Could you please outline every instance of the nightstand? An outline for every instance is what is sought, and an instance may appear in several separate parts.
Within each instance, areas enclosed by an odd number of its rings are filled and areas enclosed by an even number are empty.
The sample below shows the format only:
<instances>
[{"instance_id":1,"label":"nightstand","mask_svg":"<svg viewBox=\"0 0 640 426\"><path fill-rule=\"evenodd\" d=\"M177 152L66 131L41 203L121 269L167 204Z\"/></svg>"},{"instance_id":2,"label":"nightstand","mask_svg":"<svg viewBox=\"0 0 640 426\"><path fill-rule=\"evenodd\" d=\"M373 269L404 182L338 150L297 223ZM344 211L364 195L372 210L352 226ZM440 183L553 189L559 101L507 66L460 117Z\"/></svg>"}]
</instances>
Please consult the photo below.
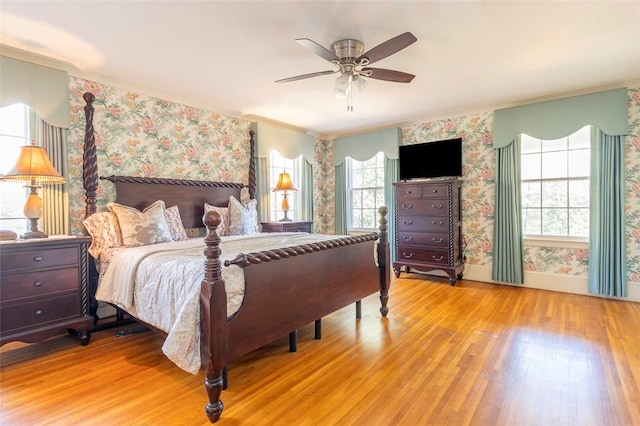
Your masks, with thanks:
<instances>
[{"instance_id":1,"label":"nightstand","mask_svg":"<svg viewBox=\"0 0 640 426\"><path fill-rule=\"evenodd\" d=\"M312 229L313 221L280 221L278 222L262 222L262 232L306 232L311 233Z\"/></svg>"},{"instance_id":2,"label":"nightstand","mask_svg":"<svg viewBox=\"0 0 640 426\"><path fill-rule=\"evenodd\" d=\"M77 334L83 347L89 343L91 329L93 325L93 317L89 316L88 301L88 249L91 239L87 237L48 237L50 238L0 242L0 345L13 341L20 341L30 343L37 342L67 331L71 334Z\"/></svg>"}]
</instances>

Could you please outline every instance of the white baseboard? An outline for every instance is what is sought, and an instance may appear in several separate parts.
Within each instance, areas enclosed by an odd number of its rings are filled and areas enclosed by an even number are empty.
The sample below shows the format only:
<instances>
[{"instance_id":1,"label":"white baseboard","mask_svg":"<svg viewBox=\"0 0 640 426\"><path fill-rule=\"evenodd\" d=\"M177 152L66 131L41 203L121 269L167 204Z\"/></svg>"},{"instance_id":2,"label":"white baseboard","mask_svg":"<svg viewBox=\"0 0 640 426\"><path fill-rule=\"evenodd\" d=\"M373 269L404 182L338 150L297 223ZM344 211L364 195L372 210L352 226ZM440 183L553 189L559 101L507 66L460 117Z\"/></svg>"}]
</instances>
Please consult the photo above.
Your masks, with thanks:
<instances>
[{"instance_id":1,"label":"white baseboard","mask_svg":"<svg viewBox=\"0 0 640 426\"><path fill-rule=\"evenodd\" d=\"M586 277L576 277L563 275L525 271L524 285L512 284L497 282L491 279L491 267L471 265L465 265L464 278L470 280L522 287L563 292L568 293L596 296L588 292L588 281ZM619 298L620 300L640 302L640 282L636 282L628 281L628 297L624 298Z\"/></svg>"}]
</instances>

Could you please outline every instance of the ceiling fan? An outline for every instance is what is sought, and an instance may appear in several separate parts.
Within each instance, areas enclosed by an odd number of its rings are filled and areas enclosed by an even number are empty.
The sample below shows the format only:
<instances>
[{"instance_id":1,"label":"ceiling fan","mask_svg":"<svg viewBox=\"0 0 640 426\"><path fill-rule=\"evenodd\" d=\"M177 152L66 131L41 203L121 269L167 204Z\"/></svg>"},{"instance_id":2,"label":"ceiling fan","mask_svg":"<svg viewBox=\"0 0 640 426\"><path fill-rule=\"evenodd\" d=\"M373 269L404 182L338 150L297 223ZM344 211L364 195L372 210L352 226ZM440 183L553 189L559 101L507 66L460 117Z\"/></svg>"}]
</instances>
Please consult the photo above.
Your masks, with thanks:
<instances>
[{"instance_id":1,"label":"ceiling fan","mask_svg":"<svg viewBox=\"0 0 640 426\"><path fill-rule=\"evenodd\" d=\"M333 43L330 50L307 38L295 39L299 44L335 65L337 69L304 74L275 81L281 83L290 82L330 74L341 73L336 80L336 95L345 96L350 92L352 83L356 84L361 90L367 82L360 77L364 77L393 82L408 83L412 81L415 76L404 72L380 68L371 68L370 65L391 55L403 49L417 41L416 37L408 31L380 44L364 53L364 43L354 39L346 39L337 41Z\"/></svg>"}]
</instances>

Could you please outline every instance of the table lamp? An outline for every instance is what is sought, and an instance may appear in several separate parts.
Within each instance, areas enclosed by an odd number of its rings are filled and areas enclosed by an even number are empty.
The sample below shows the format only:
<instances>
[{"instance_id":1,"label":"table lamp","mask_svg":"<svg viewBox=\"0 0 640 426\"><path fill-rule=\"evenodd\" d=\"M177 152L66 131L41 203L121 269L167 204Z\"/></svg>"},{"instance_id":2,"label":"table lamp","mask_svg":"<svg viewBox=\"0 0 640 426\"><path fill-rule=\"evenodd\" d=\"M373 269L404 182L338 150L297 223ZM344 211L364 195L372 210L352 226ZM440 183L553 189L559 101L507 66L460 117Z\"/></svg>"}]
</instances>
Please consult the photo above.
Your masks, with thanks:
<instances>
[{"instance_id":1,"label":"table lamp","mask_svg":"<svg viewBox=\"0 0 640 426\"><path fill-rule=\"evenodd\" d=\"M280 173L278 181L273 191L283 191L283 201L281 207L284 213L284 218L280 219L280 221L292 221L288 217L288 213L289 207L287 197L287 191L298 191L295 187L292 182L289 174L285 172Z\"/></svg>"},{"instance_id":2,"label":"table lamp","mask_svg":"<svg viewBox=\"0 0 640 426\"><path fill-rule=\"evenodd\" d=\"M65 183L65 179L58 172L51 163L44 148L33 145L22 146L19 157L15 165L4 175L0 176L0 180L19 181L26 181L30 183L24 186L31 189L26 201L24 208L24 214L30 221L30 231L21 236L25 239L40 238L46 238L49 236L44 232L38 230L37 222L42 215L43 205L37 191L39 187L36 183L49 184L61 184Z\"/></svg>"}]
</instances>

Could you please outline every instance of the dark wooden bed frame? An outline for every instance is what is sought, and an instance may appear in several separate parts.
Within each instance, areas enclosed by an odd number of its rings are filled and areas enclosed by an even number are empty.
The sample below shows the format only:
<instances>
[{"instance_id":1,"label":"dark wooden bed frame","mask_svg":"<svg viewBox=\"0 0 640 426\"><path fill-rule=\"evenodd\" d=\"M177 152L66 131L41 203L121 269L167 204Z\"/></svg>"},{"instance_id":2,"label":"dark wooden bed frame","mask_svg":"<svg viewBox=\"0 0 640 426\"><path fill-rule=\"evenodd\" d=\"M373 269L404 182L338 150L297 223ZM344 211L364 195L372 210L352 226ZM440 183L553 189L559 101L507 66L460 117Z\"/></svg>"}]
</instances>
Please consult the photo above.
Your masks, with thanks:
<instances>
[{"instance_id":1,"label":"dark wooden bed frame","mask_svg":"<svg viewBox=\"0 0 640 426\"><path fill-rule=\"evenodd\" d=\"M185 228L201 228L203 222L207 229L204 254L204 278L201 284L201 349L202 365L206 372L205 383L208 400L205 410L210 422L218 421L224 408L220 397L225 383L224 376L229 362L346 306L356 302L356 315L360 318L360 299L380 291L381 315L386 318L390 276L387 266L389 262L389 250L387 241L386 208L380 208L380 232L348 237L340 237L322 242L240 255L224 265L234 264L244 268L245 282L245 294L241 309L231 317L227 318L227 298L221 271L220 251L220 238L216 232L221 217L215 212L204 213L204 202L214 205L227 206L230 194L239 199L243 184L172 179L112 176L99 178L113 182L116 187L116 202L142 209L158 199L164 200L167 206L178 205ZM98 187L98 174L93 122L93 93L84 93L86 120L83 161L83 184L86 195L86 217L96 212L96 191ZM249 191L251 198L255 197L256 181L254 132L250 131L250 146Z\"/></svg>"}]
</instances>

